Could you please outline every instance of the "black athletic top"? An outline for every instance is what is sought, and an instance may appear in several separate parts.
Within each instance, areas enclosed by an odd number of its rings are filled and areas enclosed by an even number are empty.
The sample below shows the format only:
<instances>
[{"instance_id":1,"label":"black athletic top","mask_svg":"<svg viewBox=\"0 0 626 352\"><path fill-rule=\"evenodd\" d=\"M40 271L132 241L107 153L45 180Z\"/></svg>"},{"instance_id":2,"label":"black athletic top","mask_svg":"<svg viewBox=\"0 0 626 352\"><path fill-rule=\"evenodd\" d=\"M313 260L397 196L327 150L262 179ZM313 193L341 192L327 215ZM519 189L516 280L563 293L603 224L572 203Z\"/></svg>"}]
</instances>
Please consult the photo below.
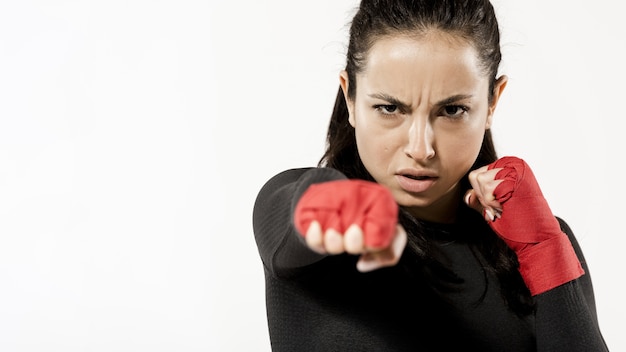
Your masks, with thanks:
<instances>
[{"instance_id":1,"label":"black athletic top","mask_svg":"<svg viewBox=\"0 0 626 352\"><path fill-rule=\"evenodd\" d=\"M424 223L437 260L452 276L440 281L426 280L415 254L407 248L396 266L363 273L356 271L357 256L347 254L324 256L310 250L293 226L293 210L301 195L310 184L346 178L339 171L327 168L290 169L275 176L266 183L258 195L253 211L253 227L260 255L265 269L267 314L272 351L316 351L568 351L608 351L597 323L593 292L589 271L579 247L569 227L559 219L563 230L570 238L586 273L580 278L534 297L536 305L535 312L527 315L517 315L505 303L496 277L483 266L484 258L473 242L490 228L478 213L455 224L440 224Z\"/></svg>"}]
</instances>

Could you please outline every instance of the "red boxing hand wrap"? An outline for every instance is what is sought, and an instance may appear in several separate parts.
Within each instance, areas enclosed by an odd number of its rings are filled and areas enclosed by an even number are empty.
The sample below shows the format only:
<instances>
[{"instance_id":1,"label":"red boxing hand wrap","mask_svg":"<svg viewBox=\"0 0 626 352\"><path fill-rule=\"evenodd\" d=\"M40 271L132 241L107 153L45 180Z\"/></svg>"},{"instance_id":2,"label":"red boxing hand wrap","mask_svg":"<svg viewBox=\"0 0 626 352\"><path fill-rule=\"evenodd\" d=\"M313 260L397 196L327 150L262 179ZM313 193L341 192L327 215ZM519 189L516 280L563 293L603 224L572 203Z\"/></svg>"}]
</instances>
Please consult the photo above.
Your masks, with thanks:
<instances>
[{"instance_id":1,"label":"red boxing hand wrap","mask_svg":"<svg viewBox=\"0 0 626 352\"><path fill-rule=\"evenodd\" d=\"M532 295L537 295L577 278L584 274L583 270L567 235L562 232L558 221L552 213L529 166L521 159L514 157L503 157L488 166L488 169L503 168L496 175L495 180L503 180L494 191L495 198L502 206L502 213L500 217L489 223L493 230L516 252L520 266L519 270Z\"/></svg>"},{"instance_id":2,"label":"red boxing hand wrap","mask_svg":"<svg viewBox=\"0 0 626 352\"><path fill-rule=\"evenodd\" d=\"M339 180L310 185L296 205L294 216L294 223L297 230L304 236L313 220L318 221L324 231L331 228L342 234L353 224L357 225L363 230L365 246L372 248L384 248L389 246L395 234L398 214L398 206L390 191L378 183L361 180Z\"/></svg>"}]
</instances>

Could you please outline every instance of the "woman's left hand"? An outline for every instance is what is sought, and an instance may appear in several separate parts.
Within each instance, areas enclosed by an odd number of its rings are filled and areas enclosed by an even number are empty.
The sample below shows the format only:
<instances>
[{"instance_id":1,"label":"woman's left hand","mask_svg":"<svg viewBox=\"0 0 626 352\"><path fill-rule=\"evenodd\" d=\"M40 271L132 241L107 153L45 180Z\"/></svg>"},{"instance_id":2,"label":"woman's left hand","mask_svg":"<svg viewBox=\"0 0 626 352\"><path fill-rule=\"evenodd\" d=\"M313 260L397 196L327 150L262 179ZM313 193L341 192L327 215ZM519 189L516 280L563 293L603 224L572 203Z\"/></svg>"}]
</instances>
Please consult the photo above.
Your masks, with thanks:
<instances>
[{"instance_id":1,"label":"woman's left hand","mask_svg":"<svg viewBox=\"0 0 626 352\"><path fill-rule=\"evenodd\" d=\"M502 205L495 199L494 192L496 188L503 180L496 180L496 175L502 169L498 168L489 169L489 166L484 166L469 173L469 179L472 189L468 190L464 196L464 200L467 205L481 213L487 221L493 221L501 216L502 212Z\"/></svg>"},{"instance_id":2,"label":"woman's left hand","mask_svg":"<svg viewBox=\"0 0 626 352\"><path fill-rule=\"evenodd\" d=\"M517 255L519 270L532 295L537 295L582 276L584 272L568 237L563 231L557 218L553 215L532 171L528 164L520 158L508 156L498 159L494 163L471 172L469 178L473 189L467 192L465 200L470 207L481 212L488 221L489 225Z\"/></svg>"}]
</instances>

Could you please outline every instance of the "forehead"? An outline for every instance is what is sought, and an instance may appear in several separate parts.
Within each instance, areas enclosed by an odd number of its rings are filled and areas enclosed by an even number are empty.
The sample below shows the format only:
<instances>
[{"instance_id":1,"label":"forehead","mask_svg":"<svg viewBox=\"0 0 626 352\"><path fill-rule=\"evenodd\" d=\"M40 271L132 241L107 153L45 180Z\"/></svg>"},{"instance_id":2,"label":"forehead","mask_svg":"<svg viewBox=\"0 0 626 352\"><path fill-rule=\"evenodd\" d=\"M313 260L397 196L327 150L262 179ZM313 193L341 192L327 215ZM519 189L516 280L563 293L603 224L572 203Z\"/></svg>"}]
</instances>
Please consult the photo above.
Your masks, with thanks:
<instances>
[{"instance_id":1,"label":"forehead","mask_svg":"<svg viewBox=\"0 0 626 352\"><path fill-rule=\"evenodd\" d=\"M418 86L425 88L444 90L455 89L473 89L488 79L481 68L476 50L470 42L459 36L438 31L432 31L419 36L409 35L397 35L380 37L373 44L368 53L363 70L357 76L367 83L376 85L381 88L385 86L394 87L402 87L414 89Z\"/></svg>"},{"instance_id":2,"label":"forehead","mask_svg":"<svg viewBox=\"0 0 626 352\"><path fill-rule=\"evenodd\" d=\"M453 61L480 69L480 64L476 50L470 42L461 36L437 30L431 30L419 35L407 34L402 34L388 35L379 37L374 41L367 54L365 69L371 66L375 67L382 62L395 62L411 60L416 61L429 61L435 64L443 60L447 63Z\"/></svg>"}]
</instances>

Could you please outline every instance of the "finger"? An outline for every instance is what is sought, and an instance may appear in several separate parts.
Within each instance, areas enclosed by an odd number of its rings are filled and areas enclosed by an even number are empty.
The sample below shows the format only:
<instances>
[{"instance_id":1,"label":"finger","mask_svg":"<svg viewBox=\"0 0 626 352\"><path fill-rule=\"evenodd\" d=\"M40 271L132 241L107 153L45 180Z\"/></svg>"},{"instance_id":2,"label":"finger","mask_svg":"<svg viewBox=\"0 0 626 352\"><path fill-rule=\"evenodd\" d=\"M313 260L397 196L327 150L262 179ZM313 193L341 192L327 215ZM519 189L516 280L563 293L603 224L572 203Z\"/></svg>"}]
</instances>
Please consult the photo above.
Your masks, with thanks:
<instances>
[{"instance_id":1,"label":"finger","mask_svg":"<svg viewBox=\"0 0 626 352\"><path fill-rule=\"evenodd\" d=\"M468 174L468 178L473 188L476 188L478 184L477 181L478 175L479 175L487 171L488 171L488 166L484 166L477 169L473 170Z\"/></svg>"},{"instance_id":2,"label":"finger","mask_svg":"<svg viewBox=\"0 0 626 352\"><path fill-rule=\"evenodd\" d=\"M363 273L372 271L381 268L382 266L375 256L370 252L361 255L357 263L356 267L358 271Z\"/></svg>"},{"instance_id":3,"label":"finger","mask_svg":"<svg viewBox=\"0 0 626 352\"><path fill-rule=\"evenodd\" d=\"M375 252L369 252L362 254L357 263L357 270L361 272L367 272L394 265L397 262L394 257L394 254L390 247L383 250Z\"/></svg>"},{"instance_id":4,"label":"finger","mask_svg":"<svg viewBox=\"0 0 626 352\"><path fill-rule=\"evenodd\" d=\"M397 264L406 246L408 239L405 229L401 225L397 225L396 230L396 235L392 243L391 248L394 255L395 261L392 265Z\"/></svg>"},{"instance_id":5,"label":"finger","mask_svg":"<svg viewBox=\"0 0 626 352\"><path fill-rule=\"evenodd\" d=\"M495 178L500 169L493 169L477 175L477 181L478 187L473 187L479 191L479 198L483 204L488 207L493 205L493 203L497 203L494 192L498 184L502 182L502 180L496 180Z\"/></svg>"},{"instance_id":6,"label":"finger","mask_svg":"<svg viewBox=\"0 0 626 352\"><path fill-rule=\"evenodd\" d=\"M386 249L382 251L376 252L372 252L374 259L378 262L380 267L392 266L397 264L402 254L407 242L407 236L405 231L402 226L398 225L396 228L396 233L393 240L391 245Z\"/></svg>"},{"instance_id":7,"label":"finger","mask_svg":"<svg viewBox=\"0 0 626 352\"><path fill-rule=\"evenodd\" d=\"M364 236L363 232L359 226L353 223L346 231L343 238L345 251L351 254L359 254L363 252L364 248Z\"/></svg>"},{"instance_id":8,"label":"finger","mask_svg":"<svg viewBox=\"0 0 626 352\"><path fill-rule=\"evenodd\" d=\"M465 204L471 208L481 213L483 212L483 207L474 189L470 189L465 193L464 200Z\"/></svg>"},{"instance_id":9,"label":"finger","mask_svg":"<svg viewBox=\"0 0 626 352\"><path fill-rule=\"evenodd\" d=\"M493 192L501 180L495 180L495 178L500 169L494 169L488 170L483 167L472 172L469 177L470 183L473 189L475 190L477 198L484 204L488 204L495 200Z\"/></svg>"},{"instance_id":10,"label":"finger","mask_svg":"<svg viewBox=\"0 0 626 352\"><path fill-rule=\"evenodd\" d=\"M492 204L497 204L497 207L488 206L484 206L479 199L473 189L469 189L466 193L464 197L464 201L466 205L482 214L486 221L494 221L496 219L501 217L502 210L499 206L501 205L496 201L492 202Z\"/></svg>"},{"instance_id":11,"label":"finger","mask_svg":"<svg viewBox=\"0 0 626 352\"><path fill-rule=\"evenodd\" d=\"M341 234L337 230L330 228L324 233L324 246L326 251L330 254L338 254L344 252L343 239Z\"/></svg>"},{"instance_id":12,"label":"finger","mask_svg":"<svg viewBox=\"0 0 626 352\"><path fill-rule=\"evenodd\" d=\"M405 231L402 226L398 225L394 239L389 247L380 251L368 252L362 255L357 263L357 270L361 272L367 272L382 268L396 265L401 257L407 242L407 236Z\"/></svg>"},{"instance_id":13,"label":"finger","mask_svg":"<svg viewBox=\"0 0 626 352\"><path fill-rule=\"evenodd\" d=\"M307 244L309 248L316 252L321 254L325 254L326 252L324 248L323 241L323 234L321 226L318 221L312 221L307 231L305 238Z\"/></svg>"},{"instance_id":14,"label":"finger","mask_svg":"<svg viewBox=\"0 0 626 352\"><path fill-rule=\"evenodd\" d=\"M502 211L502 206L496 199L494 194L495 190L502 181L495 179L501 168L488 169L488 167L482 167L471 172L468 176L472 189L466 192L464 199L465 203L471 208L481 213L487 221L493 221L497 218L500 218Z\"/></svg>"}]
</instances>

